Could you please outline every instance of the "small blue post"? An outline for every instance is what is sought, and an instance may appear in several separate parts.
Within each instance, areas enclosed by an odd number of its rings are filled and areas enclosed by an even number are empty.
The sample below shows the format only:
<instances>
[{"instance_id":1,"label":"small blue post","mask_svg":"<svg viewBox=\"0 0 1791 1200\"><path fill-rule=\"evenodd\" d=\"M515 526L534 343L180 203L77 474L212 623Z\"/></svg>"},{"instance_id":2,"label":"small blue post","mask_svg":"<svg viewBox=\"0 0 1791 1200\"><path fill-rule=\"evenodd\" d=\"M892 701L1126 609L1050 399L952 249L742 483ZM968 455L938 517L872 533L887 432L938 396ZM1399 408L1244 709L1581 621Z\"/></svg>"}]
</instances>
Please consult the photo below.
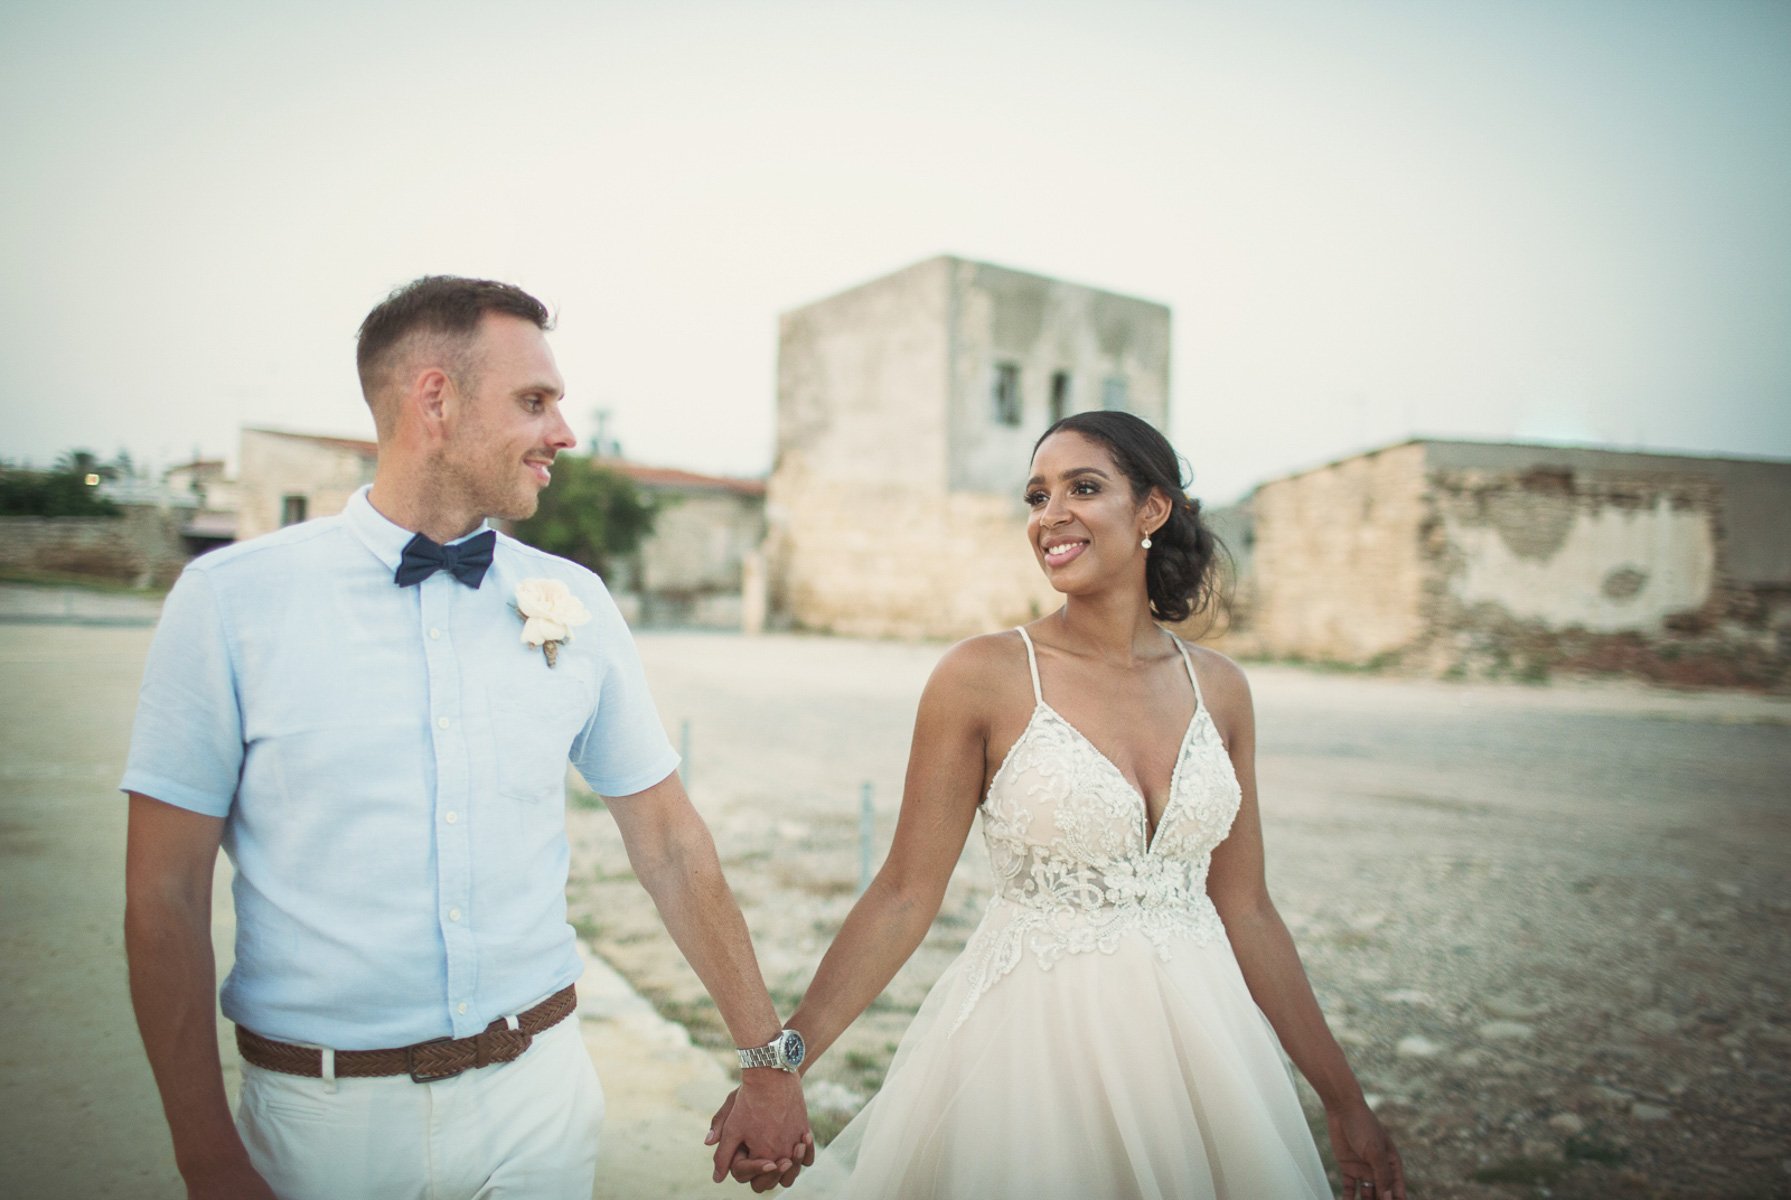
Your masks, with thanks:
<instances>
[{"instance_id":1,"label":"small blue post","mask_svg":"<svg viewBox=\"0 0 1791 1200\"><path fill-rule=\"evenodd\" d=\"M681 762L680 775L687 792L691 791L692 781L691 758L691 721L687 718L683 718L680 723L679 744L679 754Z\"/></svg>"},{"instance_id":2,"label":"small blue post","mask_svg":"<svg viewBox=\"0 0 1791 1200\"><path fill-rule=\"evenodd\" d=\"M874 826L873 785L867 780L861 786L860 809L859 848L860 853L858 893L862 895L867 888L871 879L871 872Z\"/></svg>"}]
</instances>

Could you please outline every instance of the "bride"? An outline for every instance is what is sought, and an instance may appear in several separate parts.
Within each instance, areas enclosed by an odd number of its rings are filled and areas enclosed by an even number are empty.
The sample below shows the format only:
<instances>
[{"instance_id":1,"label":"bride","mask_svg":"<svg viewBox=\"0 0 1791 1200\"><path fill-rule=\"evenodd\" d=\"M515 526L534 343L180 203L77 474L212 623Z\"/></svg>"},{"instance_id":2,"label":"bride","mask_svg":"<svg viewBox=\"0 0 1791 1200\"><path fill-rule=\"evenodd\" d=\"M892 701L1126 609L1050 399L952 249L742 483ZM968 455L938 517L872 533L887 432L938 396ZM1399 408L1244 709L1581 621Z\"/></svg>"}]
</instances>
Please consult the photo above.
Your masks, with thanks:
<instances>
[{"instance_id":1,"label":"bride","mask_svg":"<svg viewBox=\"0 0 1791 1200\"><path fill-rule=\"evenodd\" d=\"M1402 1164L1327 1026L1264 879L1250 691L1240 668L1217 652L1185 644L1156 623L1181 621L1211 601L1214 540L1183 491L1174 449L1146 422L1121 412L1087 412L1059 420L1037 442L1025 492L1031 548L1064 606L1024 627L958 643L939 662L921 698L898 825L886 864L852 910L788 1025L806 1039L806 1070L880 992L925 936L978 811L996 882L983 922L933 988L898 1048L882 1088L798 1183L797 1194L867 1197L1323 1198L1329 1192L1281 1047L1321 1098L1346 1199L1405 1200ZM717 1165L767 1191L780 1177L739 1156ZM717 1142L733 1097L718 1111L709 1140Z\"/></svg>"}]
</instances>

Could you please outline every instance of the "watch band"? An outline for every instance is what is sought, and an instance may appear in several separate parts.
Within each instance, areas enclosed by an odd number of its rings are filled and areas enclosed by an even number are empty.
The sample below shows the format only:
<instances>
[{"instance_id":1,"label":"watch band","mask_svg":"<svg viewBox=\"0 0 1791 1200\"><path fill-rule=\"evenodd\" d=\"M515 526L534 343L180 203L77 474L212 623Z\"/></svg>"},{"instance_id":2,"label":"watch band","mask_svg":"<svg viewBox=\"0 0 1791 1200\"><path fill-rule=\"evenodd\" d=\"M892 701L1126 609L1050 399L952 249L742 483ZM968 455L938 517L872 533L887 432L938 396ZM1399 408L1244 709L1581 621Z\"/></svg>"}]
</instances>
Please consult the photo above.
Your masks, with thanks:
<instances>
[{"instance_id":1,"label":"watch band","mask_svg":"<svg viewBox=\"0 0 1791 1200\"><path fill-rule=\"evenodd\" d=\"M781 1035L769 1044L748 1049L737 1049L741 1068L770 1067L778 1066L778 1048L782 1040Z\"/></svg>"},{"instance_id":2,"label":"watch band","mask_svg":"<svg viewBox=\"0 0 1791 1200\"><path fill-rule=\"evenodd\" d=\"M782 1030L768 1043L762 1046L737 1049L741 1068L771 1068L796 1073L805 1057L805 1047L800 1033L786 1028Z\"/></svg>"}]
</instances>

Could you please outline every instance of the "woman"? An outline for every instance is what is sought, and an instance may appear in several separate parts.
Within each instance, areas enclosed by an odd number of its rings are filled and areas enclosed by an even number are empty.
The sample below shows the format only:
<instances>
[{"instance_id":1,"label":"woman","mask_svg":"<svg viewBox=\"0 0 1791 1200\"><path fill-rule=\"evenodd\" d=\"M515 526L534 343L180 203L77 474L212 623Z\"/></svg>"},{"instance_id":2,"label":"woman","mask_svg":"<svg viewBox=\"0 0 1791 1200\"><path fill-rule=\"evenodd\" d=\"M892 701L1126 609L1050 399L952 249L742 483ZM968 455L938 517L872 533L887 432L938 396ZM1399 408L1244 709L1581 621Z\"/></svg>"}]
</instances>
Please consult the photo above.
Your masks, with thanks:
<instances>
[{"instance_id":1,"label":"woman","mask_svg":"<svg viewBox=\"0 0 1791 1200\"><path fill-rule=\"evenodd\" d=\"M918 1012L879 1091L797 1188L850 1197L1225 1197L1254 1199L1327 1196L1324 1173L1276 1039L1320 1095L1347 1197L1405 1198L1401 1164L1328 1028L1264 881L1262 838L1254 785L1252 704L1243 672L1221 654L1184 644L1155 622L1183 620L1211 600L1215 542L1181 489L1178 462L1168 442L1145 422L1120 412L1087 412L1057 421L1036 444L1026 495L1032 551L1065 605L1019 630L977 637L951 648L934 672L920 703L899 823L887 862L845 922L788 1025L803 1034L811 1066L887 984L929 930L975 814L980 809L996 885L984 920Z\"/></svg>"}]
</instances>

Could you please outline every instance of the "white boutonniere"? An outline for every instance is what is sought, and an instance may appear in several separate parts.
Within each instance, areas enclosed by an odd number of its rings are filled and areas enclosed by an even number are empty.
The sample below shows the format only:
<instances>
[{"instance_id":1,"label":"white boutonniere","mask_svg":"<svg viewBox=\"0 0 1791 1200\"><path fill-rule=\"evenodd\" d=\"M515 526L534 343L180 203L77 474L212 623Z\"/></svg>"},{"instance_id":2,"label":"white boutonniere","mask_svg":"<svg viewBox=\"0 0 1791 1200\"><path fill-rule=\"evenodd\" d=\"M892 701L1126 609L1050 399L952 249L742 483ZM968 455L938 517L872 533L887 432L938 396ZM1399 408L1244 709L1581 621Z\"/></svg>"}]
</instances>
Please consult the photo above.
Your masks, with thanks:
<instances>
[{"instance_id":1,"label":"white boutonniere","mask_svg":"<svg viewBox=\"0 0 1791 1200\"><path fill-rule=\"evenodd\" d=\"M519 581L512 607L525 620L520 639L527 645L541 647L548 667L554 667L560 646L572 638L571 628L585 624L591 619L590 614L565 583L557 579L533 578Z\"/></svg>"}]
</instances>

